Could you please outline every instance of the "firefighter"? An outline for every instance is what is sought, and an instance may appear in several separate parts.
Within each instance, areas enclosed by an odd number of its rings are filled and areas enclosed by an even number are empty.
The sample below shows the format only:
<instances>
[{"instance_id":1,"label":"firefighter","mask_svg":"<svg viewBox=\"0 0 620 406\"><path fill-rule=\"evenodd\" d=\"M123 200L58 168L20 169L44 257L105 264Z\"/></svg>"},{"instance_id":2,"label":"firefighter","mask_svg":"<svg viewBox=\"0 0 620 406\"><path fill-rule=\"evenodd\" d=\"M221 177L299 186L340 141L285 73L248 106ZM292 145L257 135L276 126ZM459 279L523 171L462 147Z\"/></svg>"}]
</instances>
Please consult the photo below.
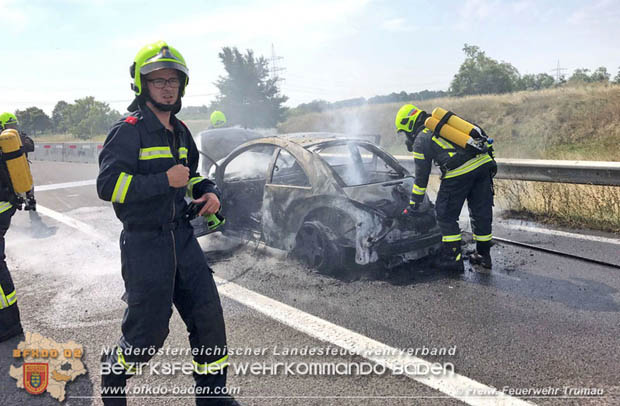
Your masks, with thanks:
<instances>
[{"instance_id":1,"label":"firefighter","mask_svg":"<svg viewBox=\"0 0 620 406\"><path fill-rule=\"evenodd\" d=\"M33 139L24 132L19 130L19 123L16 116L13 113L5 112L0 115L0 126L1 130L10 129L14 129L19 131L19 135L22 143L23 150L26 154L26 158L29 152L34 152L35 146ZM26 196L24 209L32 212L36 211L36 200L34 194L34 186L30 191L26 192Z\"/></svg>"},{"instance_id":2,"label":"firefighter","mask_svg":"<svg viewBox=\"0 0 620 406\"><path fill-rule=\"evenodd\" d=\"M146 350L160 348L168 335L172 306L176 307L187 327L193 355L194 378L197 389L196 405L231 405L238 404L231 398L198 397L198 389L204 394L219 394L225 387L228 361L224 320L220 300L211 270L187 220L182 219L187 206L183 197L187 194L203 205L199 215L216 213L220 207L219 192L215 184L197 173L198 151L188 128L174 116L181 109L181 98L188 83L188 68L181 54L166 42L160 41L146 46L139 51L130 69L135 99L128 108L131 114L114 125L107 137L99 157L98 194L101 199L112 202L115 213L123 225L120 240L122 271L125 287L123 299L127 304L122 324L122 336L111 353L102 357L102 397L105 405L126 405L126 398L110 391L126 388L126 381L135 371L136 363L148 362L154 352ZM103 366L111 368L112 373L105 374Z\"/></svg>"},{"instance_id":3,"label":"firefighter","mask_svg":"<svg viewBox=\"0 0 620 406\"><path fill-rule=\"evenodd\" d=\"M22 334L22 329L15 288L8 268L5 259L5 235L10 226L11 219L17 209L16 205L13 204L14 198L12 191L9 185L10 181L6 166L2 165L2 169L0 169L0 343L15 336Z\"/></svg>"},{"instance_id":4,"label":"firefighter","mask_svg":"<svg viewBox=\"0 0 620 406\"><path fill-rule=\"evenodd\" d=\"M492 243L492 222L493 188L492 180L497 168L491 147L480 153L473 153L458 146L439 136L424 126L425 120L431 115L411 104L406 104L400 108L396 116L395 123L398 133L404 133L407 138L406 143L408 150L413 153L415 168L415 178L408 210L414 216L424 198L433 160L438 165L442 173L440 186L435 204L437 219L442 235L442 246L438 262L439 269L460 272L464 271L463 259L461 251L461 233L458 221L463 204L467 199L476 250L469 257L471 264L479 264L491 270L492 262L490 251Z\"/></svg>"},{"instance_id":5,"label":"firefighter","mask_svg":"<svg viewBox=\"0 0 620 406\"><path fill-rule=\"evenodd\" d=\"M210 116L211 128L222 128L226 125L227 121L226 117L223 112L216 110L215 109Z\"/></svg>"}]
</instances>

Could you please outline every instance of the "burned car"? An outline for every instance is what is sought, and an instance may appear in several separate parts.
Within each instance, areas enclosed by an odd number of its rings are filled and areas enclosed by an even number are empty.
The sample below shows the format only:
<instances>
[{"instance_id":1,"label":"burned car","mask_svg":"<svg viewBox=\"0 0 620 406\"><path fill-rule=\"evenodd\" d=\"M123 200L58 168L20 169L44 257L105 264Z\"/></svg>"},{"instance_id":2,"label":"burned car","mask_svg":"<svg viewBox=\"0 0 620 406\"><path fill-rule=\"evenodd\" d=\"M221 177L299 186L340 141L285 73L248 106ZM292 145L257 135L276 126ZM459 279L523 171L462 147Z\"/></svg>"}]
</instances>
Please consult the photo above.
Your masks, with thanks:
<instances>
[{"instance_id":1,"label":"burned car","mask_svg":"<svg viewBox=\"0 0 620 406\"><path fill-rule=\"evenodd\" d=\"M222 231L226 234L233 234L246 238L259 238L269 246L288 251L312 267L325 271L335 270L350 264L365 265L381 261L388 267L429 255L438 250L441 240L432 205L426 197L420 210L414 214L402 213L408 204L414 178L394 157L369 140L328 133L302 133L265 137L247 130L231 128L205 131L200 134L199 147L204 156L201 165L203 173L209 173L222 191L222 213L227 219ZM199 219L193 222L197 236L204 235L207 231Z\"/></svg>"}]
</instances>

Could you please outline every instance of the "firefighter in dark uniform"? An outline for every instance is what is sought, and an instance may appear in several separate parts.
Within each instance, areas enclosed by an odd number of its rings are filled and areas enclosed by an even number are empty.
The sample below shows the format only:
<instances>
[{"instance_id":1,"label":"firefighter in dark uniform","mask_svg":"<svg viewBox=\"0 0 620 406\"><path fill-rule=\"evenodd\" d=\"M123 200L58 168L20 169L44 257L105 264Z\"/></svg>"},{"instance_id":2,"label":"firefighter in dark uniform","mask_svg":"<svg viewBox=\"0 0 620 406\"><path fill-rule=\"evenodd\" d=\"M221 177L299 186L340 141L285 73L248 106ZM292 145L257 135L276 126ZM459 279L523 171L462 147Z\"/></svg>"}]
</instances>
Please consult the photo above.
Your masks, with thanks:
<instances>
[{"instance_id":1,"label":"firefighter in dark uniform","mask_svg":"<svg viewBox=\"0 0 620 406\"><path fill-rule=\"evenodd\" d=\"M22 333L22 329L15 288L8 268L5 259L5 235L10 226L11 219L17 209L14 204L13 194L9 186L10 179L8 174L3 167L0 171L0 343Z\"/></svg>"},{"instance_id":2,"label":"firefighter in dark uniform","mask_svg":"<svg viewBox=\"0 0 620 406\"><path fill-rule=\"evenodd\" d=\"M5 235L10 226L11 219L17 209L21 207L22 202L18 201L10 185L11 180L4 164L0 165L0 342L5 341L15 336L22 334L22 329L15 288L5 260ZM0 131L11 128L16 128L18 121L14 114L10 113L2 113L0 116ZM22 141L24 152L30 152L34 150L34 144L31 138L24 135L20 134Z\"/></svg>"},{"instance_id":3,"label":"firefighter in dark uniform","mask_svg":"<svg viewBox=\"0 0 620 406\"><path fill-rule=\"evenodd\" d=\"M408 211L414 215L424 197L433 161L438 165L442 173L440 186L435 204L437 219L442 235L442 246L438 264L442 270L463 272L464 268L461 250L461 233L458 221L463 204L467 199L476 250L469 257L471 264L479 264L488 269L492 267L490 251L492 243L492 222L493 188L492 179L497 169L491 145L487 145L488 149L480 153L472 153L435 134L424 126L424 122L431 115L410 104L402 106L397 114L395 122L398 133L404 133L407 138L406 142L408 150L413 153L415 165L415 179Z\"/></svg>"},{"instance_id":4,"label":"firefighter in dark uniform","mask_svg":"<svg viewBox=\"0 0 620 406\"><path fill-rule=\"evenodd\" d=\"M199 214L210 214L219 211L219 192L215 184L197 173L198 152L189 130L175 115L181 109L181 99L188 81L188 71L184 57L174 48L160 41L141 48L130 69L136 98L127 110L133 113L113 126L105 142L99 158L100 171L97 180L99 198L112 202L116 215L124 225L120 240L122 271L125 287L124 300L127 304L122 324L122 335L113 352L102 357L102 364L111 367L112 373L102 375L102 397L105 405L126 405L125 396L106 391L125 387L126 381L135 370L135 363L147 362L153 355L146 349L160 349L169 333L169 322L174 304L186 325L193 353L194 377L197 390L196 401L197 405L227 405L236 403L229 397L215 397L225 388L228 360L223 312L211 270L187 220L182 219L187 206L184 198L186 194L204 205ZM198 397L198 389L202 390L203 396Z\"/></svg>"},{"instance_id":5,"label":"firefighter in dark uniform","mask_svg":"<svg viewBox=\"0 0 620 406\"><path fill-rule=\"evenodd\" d=\"M30 137L24 132L19 129L19 123L16 116L11 113L7 112L0 114L0 125L2 129L14 129L19 131L19 135L22 143L22 148L27 158L29 153L35 151L35 144L32 138ZM30 191L26 192L26 198L24 204L24 209L30 211L31 214L36 211L36 200L34 194L34 186Z\"/></svg>"}]
</instances>

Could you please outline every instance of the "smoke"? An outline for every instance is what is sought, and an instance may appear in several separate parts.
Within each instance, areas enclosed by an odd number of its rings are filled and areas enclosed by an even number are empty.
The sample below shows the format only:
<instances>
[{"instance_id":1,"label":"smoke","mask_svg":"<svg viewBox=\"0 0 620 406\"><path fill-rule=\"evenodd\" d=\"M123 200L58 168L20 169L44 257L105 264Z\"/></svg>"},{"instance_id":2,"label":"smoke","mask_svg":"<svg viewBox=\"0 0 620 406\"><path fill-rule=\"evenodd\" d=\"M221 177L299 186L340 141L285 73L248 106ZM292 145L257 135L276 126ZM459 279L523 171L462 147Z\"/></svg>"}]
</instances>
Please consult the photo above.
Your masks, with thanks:
<instances>
[{"instance_id":1,"label":"smoke","mask_svg":"<svg viewBox=\"0 0 620 406\"><path fill-rule=\"evenodd\" d=\"M6 246L7 264L16 282L19 297L35 296L38 306L36 312L30 312L25 324L50 325L66 327L88 325L101 321L100 315L107 314L115 308L122 308L123 304L119 299L124 290L120 269L120 255L117 240L120 233L120 224L108 206L83 208L70 211L65 215L88 224L96 224L98 229L107 237L105 241L98 240L45 216L32 216L18 211L13 217L11 226L5 238Z\"/></svg>"}]
</instances>

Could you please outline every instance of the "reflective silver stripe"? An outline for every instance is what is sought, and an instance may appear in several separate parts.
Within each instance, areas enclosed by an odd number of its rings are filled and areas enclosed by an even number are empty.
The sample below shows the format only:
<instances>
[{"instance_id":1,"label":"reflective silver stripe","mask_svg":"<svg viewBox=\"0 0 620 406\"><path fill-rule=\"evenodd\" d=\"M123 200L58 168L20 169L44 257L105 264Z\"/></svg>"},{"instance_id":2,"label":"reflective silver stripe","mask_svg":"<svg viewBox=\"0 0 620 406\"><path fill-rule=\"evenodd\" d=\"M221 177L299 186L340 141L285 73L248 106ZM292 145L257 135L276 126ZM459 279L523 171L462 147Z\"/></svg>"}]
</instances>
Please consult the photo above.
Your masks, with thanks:
<instances>
[{"instance_id":1,"label":"reflective silver stripe","mask_svg":"<svg viewBox=\"0 0 620 406\"><path fill-rule=\"evenodd\" d=\"M453 170L447 172L443 179L459 176L469 172L488 162L492 162L492 158L488 154L484 154L471 159L459 167Z\"/></svg>"},{"instance_id":2,"label":"reflective silver stripe","mask_svg":"<svg viewBox=\"0 0 620 406\"><path fill-rule=\"evenodd\" d=\"M9 306L8 303L6 296L5 296L2 288L0 285L0 309L3 309Z\"/></svg>"},{"instance_id":3,"label":"reflective silver stripe","mask_svg":"<svg viewBox=\"0 0 620 406\"><path fill-rule=\"evenodd\" d=\"M195 372L199 374L207 374L211 373L216 372L228 366L229 365L228 360L228 354L220 359L214 362L210 363L201 364L193 360L194 368Z\"/></svg>"},{"instance_id":4,"label":"reflective silver stripe","mask_svg":"<svg viewBox=\"0 0 620 406\"><path fill-rule=\"evenodd\" d=\"M424 160L425 158L424 154L421 153L413 152L413 155L414 159Z\"/></svg>"},{"instance_id":5,"label":"reflective silver stripe","mask_svg":"<svg viewBox=\"0 0 620 406\"><path fill-rule=\"evenodd\" d=\"M438 137L434 136L433 135L432 140L444 149L454 149L454 146L447 141Z\"/></svg>"},{"instance_id":6,"label":"reflective silver stripe","mask_svg":"<svg viewBox=\"0 0 620 406\"><path fill-rule=\"evenodd\" d=\"M8 210L13 207L11 203L9 202L4 201L0 202L0 213L2 213Z\"/></svg>"},{"instance_id":7,"label":"reflective silver stripe","mask_svg":"<svg viewBox=\"0 0 620 406\"><path fill-rule=\"evenodd\" d=\"M141 148L139 155L139 160L148 160L162 158L173 158L170 148L167 146L161 146L159 147Z\"/></svg>"},{"instance_id":8,"label":"reflective silver stripe","mask_svg":"<svg viewBox=\"0 0 620 406\"><path fill-rule=\"evenodd\" d=\"M200 182L206 178L202 177L193 177L195 178L191 178L188 183L187 188L188 189L187 194L189 197L193 197L193 189L194 185Z\"/></svg>"},{"instance_id":9,"label":"reflective silver stripe","mask_svg":"<svg viewBox=\"0 0 620 406\"><path fill-rule=\"evenodd\" d=\"M10 306L14 304L17 300L16 293L15 289L13 292L6 296L6 300L8 301L8 306Z\"/></svg>"},{"instance_id":10,"label":"reflective silver stripe","mask_svg":"<svg viewBox=\"0 0 620 406\"><path fill-rule=\"evenodd\" d=\"M416 184L413 185L412 193L418 195L423 195L425 194L426 188L422 188L420 187Z\"/></svg>"},{"instance_id":11,"label":"reflective silver stripe","mask_svg":"<svg viewBox=\"0 0 620 406\"><path fill-rule=\"evenodd\" d=\"M128 191L133 175L130 175L124 172L121 172L117 180L112 196L111 201L117 203L124 203L126 195Z\"/></svg>"},{"instance_id":12,"label":"reflective silver stripe","mask_svg":"<svg viewBox=\"0 0 620 406\"><path fill-rule=\"evenodd\" d=\"M187 159L188 153L188 149L184 147L180 147L178 150L179 154L179 159Z\"/></svg>"}]
</instances>

